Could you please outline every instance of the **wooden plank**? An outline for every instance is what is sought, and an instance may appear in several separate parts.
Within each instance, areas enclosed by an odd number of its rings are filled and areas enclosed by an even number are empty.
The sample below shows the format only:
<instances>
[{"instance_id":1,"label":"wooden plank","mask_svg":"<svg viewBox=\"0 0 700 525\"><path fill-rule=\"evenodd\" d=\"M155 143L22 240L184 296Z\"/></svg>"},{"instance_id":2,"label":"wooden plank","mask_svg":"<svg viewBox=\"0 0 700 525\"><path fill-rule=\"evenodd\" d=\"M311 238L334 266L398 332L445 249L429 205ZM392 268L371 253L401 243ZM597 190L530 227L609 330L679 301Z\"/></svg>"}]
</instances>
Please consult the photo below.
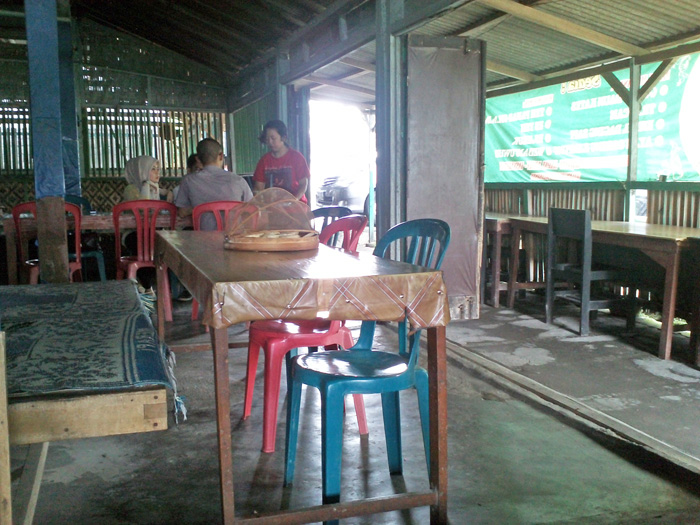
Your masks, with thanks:
<instances>
[{"instance_id":1,"label":"wooden plank","mask_svg":"<svg viewBox=\"0 0 700 525\"><path fill-rule=\"evenodd\" d=\"M10 443L15 445L67 439L114 435L163 430L167 429L167 399L165 387L133 392L102 394L75 397L32 400L10 404L8 408Z\"/></svg>"},{"instance_id":2,"label":"wooden plank","mask_svg":"<svg viewBox=\"0 0 700 525\"><path fill-rule=\"evenodd\" d=\"M6 368L5 345L5 333L0 331L0 523L5 524L12 524L11 489L11 472L9 444L9 432L7 404Z\"/></svg>"},{"instance_id":3,"label":"wooden plank","mask_svg":"<svg viewBox=\"0 0 700 525\"><path fill-rule=\"evenodd\" d=\"M19 524L28 525L32 525L44 472L49 443L44 442L39 444L32 444L29 448L22 472L14 498L14 506L16 510L15 523Z\"/></svg>"}]
</instances>

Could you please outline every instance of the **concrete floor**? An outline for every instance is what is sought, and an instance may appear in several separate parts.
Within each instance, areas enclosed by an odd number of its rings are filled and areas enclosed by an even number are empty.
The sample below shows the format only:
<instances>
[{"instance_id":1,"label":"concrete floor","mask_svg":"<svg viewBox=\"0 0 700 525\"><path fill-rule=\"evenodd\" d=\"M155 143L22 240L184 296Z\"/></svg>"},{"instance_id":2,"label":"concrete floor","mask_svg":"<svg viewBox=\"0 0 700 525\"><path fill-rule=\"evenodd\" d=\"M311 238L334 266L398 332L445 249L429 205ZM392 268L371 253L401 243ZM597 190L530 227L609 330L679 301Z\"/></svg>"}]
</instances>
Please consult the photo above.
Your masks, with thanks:
<instances>
[{"instance_id":1,"label":"concrete floor","mask_svg":"<svg viewBox=\"0 0 700 525\"><path fill-rule=\"evenodd\" d=\"M692 469L680 467L649 450L587 420L572 418L569 410L503 378L475 362L475 354L525 376L537 370L539 384L556 383L562 392L573 381L563 365L544 371L531 356L552 356L555 364L565 341L576 344L564 325L544 328L536 303L530 310L495 310L485 306L480 320L452 323L447 332L453 343L448 350L449 426L449 517L452 524L574 523L579 524L663 524L700 523L700 478ZM35 519L39 524L207 524L220 522L211 357L209 352L178 353L176 374L188 408L188 420L163 432L51 443ZM242 421L245 349L231 349L230 361L236 506L238 516L321 502L319 397L312 388L304 393L295 484L282 488L284 445L284 406L281 402L276 453L260 453L262 412L262 373L260 368L251 419ZM387 470L379 396L366 396L370 437L359 439L352 403L348 404L344 446L342 499L351 499L426 488L427 478L413 391L404 394L404 477L390 477ZM644 360L650 353L624 339L611 337L604 327L616 320L603 316L593 327L594 337L585 344L588 352L629 352ZM428 524L427 508L347 520L351 524ZM206 341L206 333L189 339L190 331L202 331L188 320L189 302L176 308L176 319L167 340ZM21 474L26 447L13 447L13 479ZM608 382L627 384L631 377L611 375L625 369L609 367ZM231 340L246 340L243 325L230 328ZM695 420L684 434L695 436L700 425ZM391 341L392 331L384 327L381 340ZM535 347L551 354L521 350ZM521 331L539 329L538 336ZM559 335L542 337L552 329ZM654 328L645 327L651 339Z\"/></svg>"}]
</instances>

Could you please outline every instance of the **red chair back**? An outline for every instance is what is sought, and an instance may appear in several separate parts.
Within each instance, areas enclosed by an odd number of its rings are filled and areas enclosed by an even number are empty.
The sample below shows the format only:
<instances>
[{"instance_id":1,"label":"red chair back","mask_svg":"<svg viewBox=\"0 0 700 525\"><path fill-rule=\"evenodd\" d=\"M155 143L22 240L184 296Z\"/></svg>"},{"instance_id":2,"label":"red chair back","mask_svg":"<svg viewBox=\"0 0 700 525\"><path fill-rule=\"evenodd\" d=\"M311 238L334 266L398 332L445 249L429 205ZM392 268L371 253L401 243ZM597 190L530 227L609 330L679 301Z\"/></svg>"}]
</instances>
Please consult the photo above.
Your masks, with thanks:
<instances>
[{"instance_id":1,"label":"red chair back","mask_svg":"<svg viewBox=\"0 0 700 525\"><path fill-rule=\"evenodd\" d=\"M115 235L115 248L117 261L121 258L120 217L122 213L131 212L135 218L137 239L137 253L134 260L139 261L153 261L154 255L155 234L157 225L157 220L162 211L169 214L167 226L171 230L175 228L177 209L175 205L164 201L152 200L134 200L117 204L113 208L113 220Z\"/></svg>"},{"instance_id":2,"label":"red chair back","mask_svg":"<svg viewBox=\"0 0 700 525\"><path fill-rule=\"evenodd\" d=\"M14 223L19 261L23 263L28 259L27 246L21 228L21 220L20 216L23 214L31 214L35 219L37 215L36 204L33 200L32 202L26 202L18 204L12 208L12 214Z\"/></svg>"},{"instance_id":3,"label":"red chair back","mask_svg":"<svg viewBox=\"0 0 700 525\"><path fill-rule=\"evenodd\" d=\"M24 236L21 227L21 214L30 214L37 220L37 206L35 201L29 201L15 205L12 209L13 220L15 228L18 254L20 263L24 265L28 262L28 248L27 244L28 240ZM73 280L73 273L77 271L81 270L81 223L82 215L80 207L65 201L64 208L67 213L73 216L73 226L74 234L73 238L74 246L74 251L76 260L69 262L70 279ZM34 260L32 264L37 265Z\"/></svg>"},{"instance_id":4,"label":"red chair back","mask_svg":"<svg viewBox=\"0 0 700 525\"><path fill-rule=\"evenodd\" d=\"M357 251L359 240L362 233L367 224L368 219L365 215L359 214L352 214L337 219L326 226L321 232L319 236L319 242L326 244L332 247L338 247L338 243L340 236L342 232L342 249L346 251L353 252Z\"/></svg>"},{"instance_id":5,"label":"red chair back","mask_svg":"<svg viewBox=\"0 0 700 525\"><path fill-rule=\"evenodd\" d=\"M193 227L195 231L200 229L200 219L203 214L208 213L212 213L216 220L217 228L218 231L222 231L227 226L230 213L243 202L239 201L214 201L212 202L204 203L194 207L192 214Z\"/></svg>"}]
</instances>

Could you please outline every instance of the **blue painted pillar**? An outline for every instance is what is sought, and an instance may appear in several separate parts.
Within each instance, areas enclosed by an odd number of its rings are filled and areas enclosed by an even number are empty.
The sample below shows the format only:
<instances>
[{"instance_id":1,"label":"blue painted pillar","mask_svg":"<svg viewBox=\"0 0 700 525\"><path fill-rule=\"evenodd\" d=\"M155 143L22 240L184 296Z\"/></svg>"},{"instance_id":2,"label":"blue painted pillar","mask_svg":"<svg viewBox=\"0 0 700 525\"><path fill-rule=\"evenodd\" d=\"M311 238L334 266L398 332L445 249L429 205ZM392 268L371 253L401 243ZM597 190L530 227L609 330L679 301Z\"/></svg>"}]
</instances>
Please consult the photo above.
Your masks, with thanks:
<instances>
[{"instance_id":1,"label":"blue painted pillar","mask_svg":"<svg viewBox=\"0 0 700 525\"><path fill-rule=\"evenodd\" d=\"M71 21L58 21L58 30L59 79L60 85L60 116L61 120L63 165L66 194L81 195L81 180L80 175L77 108L76 103L73 61L73 46L71 26Z\"/></svg>"},{"instance_id":2,"label":"blue painted pillar","mask_svg":"<svg viewBox=\"0 0 700 525\"><path fill-rule=\"evenodd\" d=\"M25 0L25 14L27 38L30 85L34 173L36 198L65 195L64 169L62 157L61 110L59 75L57 9L56 0Z\"/></svg>"}]
</instances>

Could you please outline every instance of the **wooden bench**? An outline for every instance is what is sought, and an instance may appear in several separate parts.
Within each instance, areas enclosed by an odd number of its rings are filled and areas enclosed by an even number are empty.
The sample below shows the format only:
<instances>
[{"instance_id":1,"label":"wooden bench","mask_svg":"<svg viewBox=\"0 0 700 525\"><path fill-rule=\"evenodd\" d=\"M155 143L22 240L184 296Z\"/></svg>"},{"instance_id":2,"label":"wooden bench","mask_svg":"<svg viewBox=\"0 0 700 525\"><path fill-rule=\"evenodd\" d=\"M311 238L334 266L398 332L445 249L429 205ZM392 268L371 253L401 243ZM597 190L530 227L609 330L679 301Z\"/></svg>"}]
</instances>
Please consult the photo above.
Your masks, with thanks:
<instances>
[{"instance_id":1,"label":"wooden bench","mask_svg":"<svg viewBox=\"0 0 700 525\"><path fill-rule=\"evenodd\" d=\"M166 388L171 385L164 357L153 352L161 348L156 333L132 283L128 281L109 281L105 283L79 283L63 285L11 286L0 288L4 331L0 333L0 523L12 523L13 506L10 491L10 445L30 445L28 460L15 497L15 523L31 523L37 499L49 441L166 430L168 425ZM27 361L44 359L49 348L55 353L62 352L66 362L62 369L52 368L42 393L40 386L42 382ZM87 370L105 366L110 357L123 354L134 356L121 375L119 367L107 370L104 377L81 381ZM17 341L29 342L33 350L23 355ZM88 338L85 333L101 324L105 330ZM81 340L80 350L69 349L68 340ZM86 311L92 311L92 320L83 323ZM124 339L126 348L114 348L116 342ZM115 334L112 338L104 336L109 333ZM26 295L26 301L16 299ZM35 315L26 315L32 309Z\"/></svg>"}]
</instances>

